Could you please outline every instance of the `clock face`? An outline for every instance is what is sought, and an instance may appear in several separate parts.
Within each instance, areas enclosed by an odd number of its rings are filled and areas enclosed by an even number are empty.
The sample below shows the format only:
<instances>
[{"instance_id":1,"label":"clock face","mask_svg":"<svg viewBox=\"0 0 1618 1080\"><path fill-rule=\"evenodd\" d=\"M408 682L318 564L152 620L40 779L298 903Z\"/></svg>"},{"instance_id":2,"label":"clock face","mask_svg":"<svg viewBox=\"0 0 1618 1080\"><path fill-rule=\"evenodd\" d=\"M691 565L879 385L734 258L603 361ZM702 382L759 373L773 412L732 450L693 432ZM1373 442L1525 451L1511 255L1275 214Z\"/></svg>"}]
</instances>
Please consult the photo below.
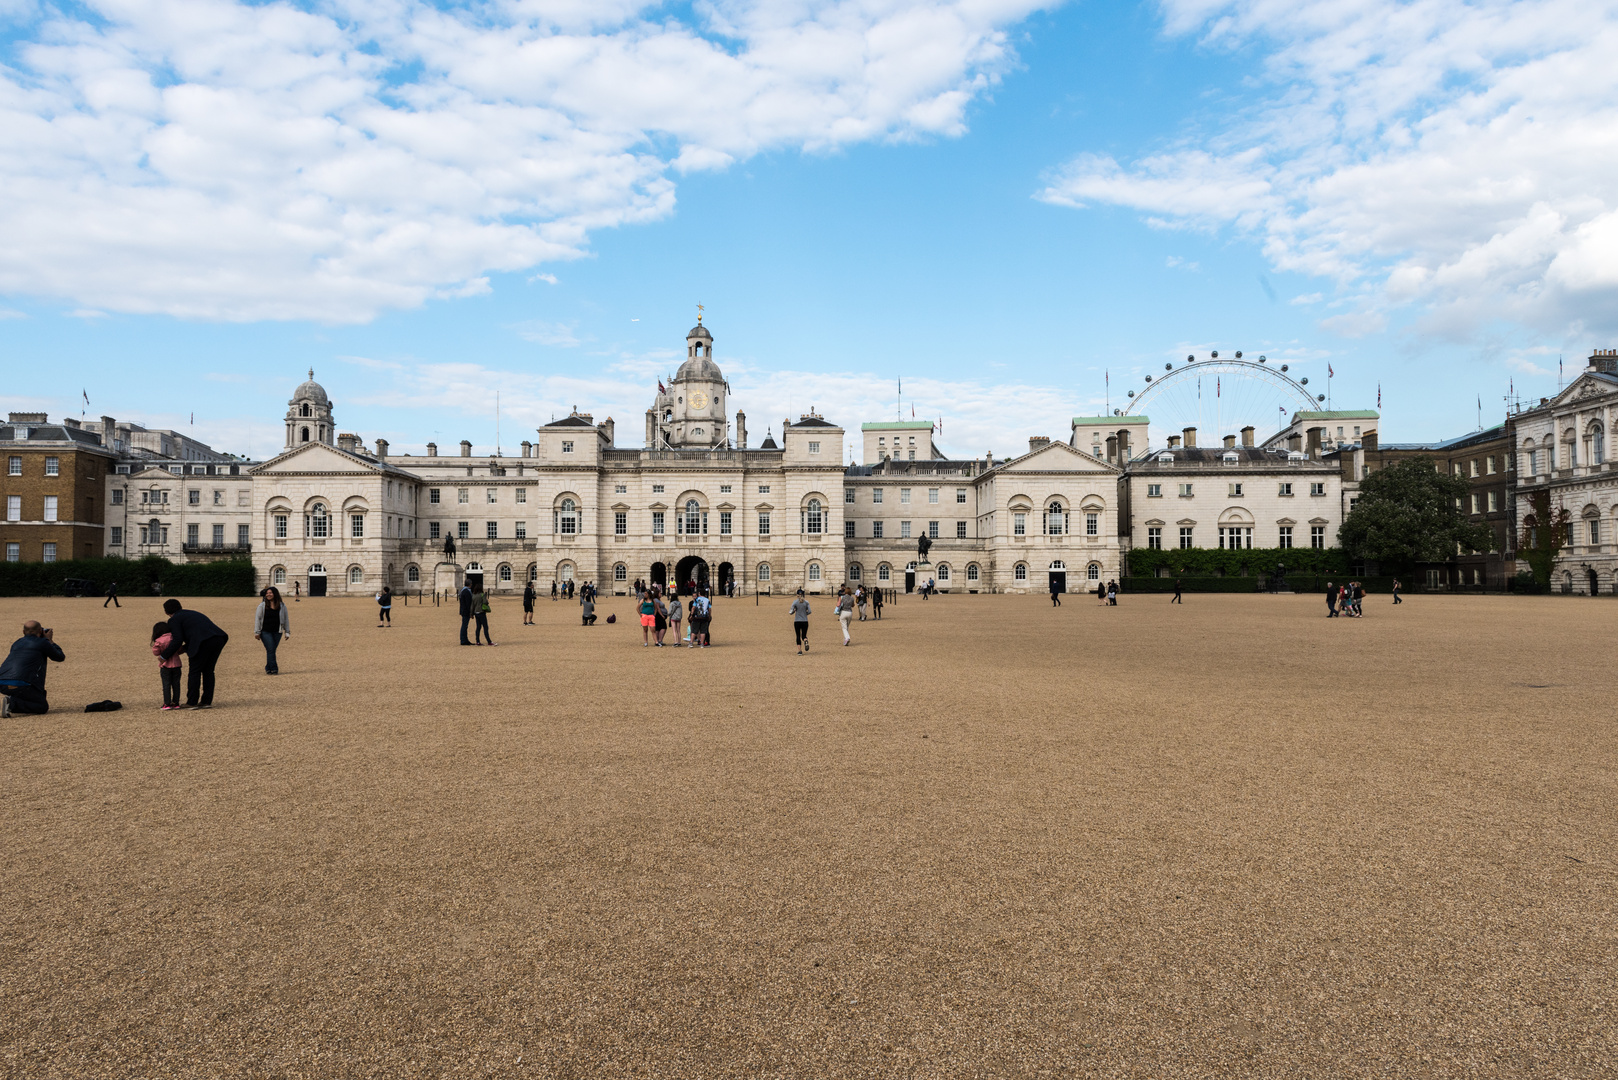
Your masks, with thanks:
<instances>
[{"instance_id":1,"label":"clock face","mask_svg":"<svg viewBox=\"0 0 1618 1080\"><path fill-rule=\"evenodd\" d=\"M691 394L689 400L691 406L695 409L700 410L706 408L708 404L708 399L705 393L698 391Z\"/></svg>"}]
</instances>

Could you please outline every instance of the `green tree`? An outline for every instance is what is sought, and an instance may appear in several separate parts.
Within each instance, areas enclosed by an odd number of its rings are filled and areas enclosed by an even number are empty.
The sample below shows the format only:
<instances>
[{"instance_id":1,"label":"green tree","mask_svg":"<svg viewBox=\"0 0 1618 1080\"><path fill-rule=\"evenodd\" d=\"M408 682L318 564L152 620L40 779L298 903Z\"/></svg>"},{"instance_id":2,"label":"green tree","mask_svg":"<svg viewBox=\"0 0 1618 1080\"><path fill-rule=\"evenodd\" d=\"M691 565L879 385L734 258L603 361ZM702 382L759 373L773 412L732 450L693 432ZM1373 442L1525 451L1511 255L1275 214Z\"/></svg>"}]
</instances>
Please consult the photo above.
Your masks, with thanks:
<instances>
[{"instance_id":1,"label":"green tree","mask_svg":"<svg viewBox=\"0 0 1618 1080\"><path fill-rule=\"evenodd\" d=\"M1550 503L1550 491L1542 490L1528 495L1529 509L1523 520L1523 531L1518 543L1518 557L1530 565L1536 584L1542 587L1550 585L1552 571L1556 558L1571 538L1571 513L1564 507L1553 510Z\"/></svg>"},{"instance_id":2,"label":"green tree","mask_svg":"<svg viewBox=\"0 0 1618 1080\"><path fill-rule=\"evenodd\" d=\"M1433 459L1418 456L1374 473L1362 481L1358 501L1338 532L1339 543L1354 558L1378 562L1391 571L1407 570L1417 563L1442 563L1454 557L1459 549L1484 552L1494 544L1494 534L1488 527L1470 524L1461 507L1471 488L1464 479L1441 470Z\"/></svg>"}]
</instances>

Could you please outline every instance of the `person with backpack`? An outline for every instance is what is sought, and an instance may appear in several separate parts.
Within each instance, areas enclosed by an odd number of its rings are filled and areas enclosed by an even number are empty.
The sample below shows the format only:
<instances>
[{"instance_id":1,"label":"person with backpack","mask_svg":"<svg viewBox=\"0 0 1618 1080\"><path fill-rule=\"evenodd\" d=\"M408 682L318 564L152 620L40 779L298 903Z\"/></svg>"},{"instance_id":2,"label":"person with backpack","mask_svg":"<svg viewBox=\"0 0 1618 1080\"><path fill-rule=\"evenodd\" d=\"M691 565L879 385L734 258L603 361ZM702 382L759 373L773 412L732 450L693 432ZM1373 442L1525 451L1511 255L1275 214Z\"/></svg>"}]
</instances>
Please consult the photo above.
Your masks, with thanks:
<instances>
[{"instance_id":1,"label":"person with backpack","mask_svg":"<svg viewBox=\"0 0 1618 1080\"><path fill-rule=\"evenodd\" d=\"M690 636L689 648L707 647L709 626L711 615L711 601L705 592L700 591L691 601Z\"/></svg>"},{"instance_id":2,"label":"person with backpack","mask_svg":"<svg viewBox=\"0 0 1618 1080\"><path fill-rule=\"evenodd\" d=\"M480 645L486 642L491 647L496 645L489 630L488 617L492 609L487 592L481 589L473 594L472 604L475 621L474 643Z\"/></svg>"},{"instance_id":3,"label":"person with backpack","mask_svg":"<svg viewBox=\"0 0 1618 1080\"><path fill-rule=\"evenodd\" d=\"M798 655L803 655L809 649L808 634L808 620L811 613L811 608L805 597L805 592L801 587L797 592L795 600L790 609L794 624L795 641L798 647Z\"/></svg>"}]
</instances>

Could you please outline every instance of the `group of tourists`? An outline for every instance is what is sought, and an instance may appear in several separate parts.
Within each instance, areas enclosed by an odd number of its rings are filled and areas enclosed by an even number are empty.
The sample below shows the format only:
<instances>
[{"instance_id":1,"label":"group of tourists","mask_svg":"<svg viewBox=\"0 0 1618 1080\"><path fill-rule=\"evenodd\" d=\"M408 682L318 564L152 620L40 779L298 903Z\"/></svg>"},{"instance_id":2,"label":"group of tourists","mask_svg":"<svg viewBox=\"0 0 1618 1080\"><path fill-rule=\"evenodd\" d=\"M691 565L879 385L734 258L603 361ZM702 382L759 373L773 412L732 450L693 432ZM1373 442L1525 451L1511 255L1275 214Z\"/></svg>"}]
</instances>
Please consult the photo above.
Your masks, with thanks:
<instances>
[{"instance_id":1,"label":"group of tourists","mask_svg":"<svg viewBox=\"0 0 1618 1080\"><path fill-rule=\"evenodd\" d=\"M1356 580L1334 587L1332 581L1326 584L1326 598L1328 609L1328 618L1338 617L1363 618L1363 601L1365 594L1364 586ZM1396 595L1395 602L1400 602Z\"/></svg>"},{"instance_id":2,"label":"group of tourists","mask_svg":"<svg viewBox=\"0 0 1618 1080\"><path fill-rule=\"evenodd\" d=\"M697 587L690 599L690 620L682 642L682 625L685 621L685 610L678 592L671 593L665 598L662 587L654 585L646 588L636 581L637 609L643 634L643 647L664 647L669 630L673 630L673 645L678 648L682 643L691 648L708 648L711 644L712 601L705 588Z\"/></svg>"}]
</instances>

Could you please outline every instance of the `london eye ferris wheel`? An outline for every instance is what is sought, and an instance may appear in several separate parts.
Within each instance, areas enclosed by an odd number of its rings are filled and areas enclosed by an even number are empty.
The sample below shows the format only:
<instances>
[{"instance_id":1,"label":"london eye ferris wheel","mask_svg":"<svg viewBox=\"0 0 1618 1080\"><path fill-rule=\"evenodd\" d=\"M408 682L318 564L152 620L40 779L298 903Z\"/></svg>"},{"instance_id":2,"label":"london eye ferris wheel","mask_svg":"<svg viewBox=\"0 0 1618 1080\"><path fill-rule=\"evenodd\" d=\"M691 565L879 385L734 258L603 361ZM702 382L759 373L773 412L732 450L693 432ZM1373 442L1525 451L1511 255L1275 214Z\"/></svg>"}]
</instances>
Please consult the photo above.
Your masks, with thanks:
<instances>
[{"instance_id":1,"label":"london eye ferris wheel","mask_svg":"<svg viewBox=\"0 0 1618 1080\"><path fill-rule=\"evenodd\" d=\"M1216 349L1205 360L1189 354L1183 364L1165 363L1163 372L1146 375L1138 389L1129 390L1127 407L1113 410L1115 415L1145 415L1156 430L1171 432L1194 426L1209 440L1251 426L1256 429L1259 442L1288 425L1294 412L1319 408L1326 396L1310 392L1307 377L1295 378L1288 373L1289 364L1270 362L1266 356L1245 360L1241 351L1222 359Z\"/></svg>"}]
</instances>

